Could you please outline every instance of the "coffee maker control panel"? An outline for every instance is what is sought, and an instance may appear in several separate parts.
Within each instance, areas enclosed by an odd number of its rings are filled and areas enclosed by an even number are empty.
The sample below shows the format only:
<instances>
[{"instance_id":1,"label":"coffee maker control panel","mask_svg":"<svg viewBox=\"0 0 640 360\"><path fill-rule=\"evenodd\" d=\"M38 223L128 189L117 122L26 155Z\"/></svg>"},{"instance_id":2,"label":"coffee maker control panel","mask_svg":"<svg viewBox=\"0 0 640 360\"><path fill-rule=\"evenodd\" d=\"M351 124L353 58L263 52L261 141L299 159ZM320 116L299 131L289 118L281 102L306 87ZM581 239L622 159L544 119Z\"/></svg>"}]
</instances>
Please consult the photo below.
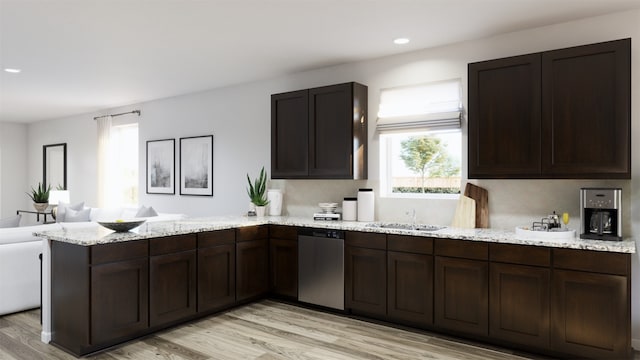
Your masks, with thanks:
<instances>
[{"instance_id":1,"label":"coffee maker control panel","mask_svg":"<svg viewBox=\"0 0 640 360\"><path fill-rule=\"evenodd\" d=\"M614 195L615 194L609 191L601 192L603 191L590 191L585 194L585 207L592 208L600 208L613 209L617 208L616 200Z\"/></svg>"}]
</instances>

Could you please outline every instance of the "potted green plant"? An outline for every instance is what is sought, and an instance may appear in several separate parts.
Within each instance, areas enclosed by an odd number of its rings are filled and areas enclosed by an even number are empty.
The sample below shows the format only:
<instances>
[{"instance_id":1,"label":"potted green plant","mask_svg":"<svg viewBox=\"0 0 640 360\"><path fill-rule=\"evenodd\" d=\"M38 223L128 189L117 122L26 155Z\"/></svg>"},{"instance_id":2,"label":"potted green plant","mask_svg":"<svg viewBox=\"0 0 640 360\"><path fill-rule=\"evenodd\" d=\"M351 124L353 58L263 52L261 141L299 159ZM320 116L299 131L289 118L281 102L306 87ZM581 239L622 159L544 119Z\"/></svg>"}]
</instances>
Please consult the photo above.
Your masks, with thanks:
<instances>
[{"instance_id":1,"label":"potted green plant","mask_svg":"<svg viewBox=\"0 0 640 360\"><path fill-rule=\"evenodd\" d=\"M265 211L265 207L269 202L266 195L266 189L267 175L263 166L258 177L252 182L248 173L247 176L248 186L247 191L251 202L256 208L256 214L259 216L264 216Z\"/></svg>"},{"instance_id":2,"label":"potted green plant","mask_svg":"<svg viewBox=\"0 0 640 360\"><path fill-rule=\"evenodd\" d=\"M26 194L31 198L34 203L33 205L35 209L39 212L45 211L48 206L49 195L51 188L50 184L46 189L42 184L42 183L38 183L37 189L31 187L31 193Z\"/></svg>"}]
</instances>

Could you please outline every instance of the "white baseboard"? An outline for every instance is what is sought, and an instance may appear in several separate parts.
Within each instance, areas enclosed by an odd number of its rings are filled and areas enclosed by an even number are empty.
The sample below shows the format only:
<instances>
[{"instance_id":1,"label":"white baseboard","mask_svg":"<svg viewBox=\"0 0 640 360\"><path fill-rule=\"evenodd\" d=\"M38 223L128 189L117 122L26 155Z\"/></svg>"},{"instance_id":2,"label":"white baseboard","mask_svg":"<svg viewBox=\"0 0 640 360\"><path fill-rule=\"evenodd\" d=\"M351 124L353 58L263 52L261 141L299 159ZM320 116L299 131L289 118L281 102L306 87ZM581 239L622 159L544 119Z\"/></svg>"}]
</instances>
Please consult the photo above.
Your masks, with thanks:
<instances>
[{"instance_id":1,"label":"white baseboard","mask_svg":"<svg viewBox=\"0 0 640 360\"><path fill-rule=\"evenodd\" d=\"M52 338L52 333L50 332L46 332L42 331L41 334L41 341L48 344L49 343L51 342Z\"/></svg>"},{"instance_id":2,"label":"white baseboard","mask_svg":"<svg viewBox=\"0 0 640 360\"><path fill-rule=\"evenodd\" d=\"M633 350L640 351L640 339L632 339L631 343Z\"/></svg>"}]
</instances>

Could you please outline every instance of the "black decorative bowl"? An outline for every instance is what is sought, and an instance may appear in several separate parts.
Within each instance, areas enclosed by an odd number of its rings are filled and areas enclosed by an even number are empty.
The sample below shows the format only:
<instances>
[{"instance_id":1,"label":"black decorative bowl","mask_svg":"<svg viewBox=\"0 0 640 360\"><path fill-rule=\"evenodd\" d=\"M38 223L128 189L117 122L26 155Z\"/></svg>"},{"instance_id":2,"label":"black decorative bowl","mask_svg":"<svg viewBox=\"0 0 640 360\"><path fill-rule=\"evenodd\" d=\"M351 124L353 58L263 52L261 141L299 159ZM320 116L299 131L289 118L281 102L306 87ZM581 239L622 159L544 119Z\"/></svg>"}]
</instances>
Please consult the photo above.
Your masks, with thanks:
<instances>
[{"instance_id":1,"label":"black decorative bowl","mask_svg":"<svg viewBox=\"0 0 640 360\"><path fill-rule=\"evenodd\" d=\"M97 221L100 225L108 229L112 230L116 232L126 232L131 230L139 226L147 220L144 219L137 220L132 220L110 221Z\"/></svg>"}]
</instances>

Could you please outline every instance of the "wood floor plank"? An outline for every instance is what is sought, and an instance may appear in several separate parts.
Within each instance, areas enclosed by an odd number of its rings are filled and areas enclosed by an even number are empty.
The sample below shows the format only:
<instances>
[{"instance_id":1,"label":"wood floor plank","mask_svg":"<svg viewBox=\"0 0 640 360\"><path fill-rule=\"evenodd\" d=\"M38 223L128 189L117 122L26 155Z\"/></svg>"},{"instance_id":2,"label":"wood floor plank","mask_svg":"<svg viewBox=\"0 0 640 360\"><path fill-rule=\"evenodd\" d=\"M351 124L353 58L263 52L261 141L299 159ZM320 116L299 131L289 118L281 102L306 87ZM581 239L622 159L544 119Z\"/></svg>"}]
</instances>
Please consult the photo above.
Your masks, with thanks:
<instances>
[{"instance_id":1,"label":"wood floor plank","mask_svg":"<svg viewBox=\"0 0 640 360\"><path fill-rule=\"evenodd\" d=\"M85 359L98 360L149 360L154 359L197 360L257 360L327 360L381 359L470 360L507 360L546 359L541 356L525 355L506 349L456 339L423 331L393 327L270 300L264 300L182 325L90 355ZM40 342L39 309L0 317L0 360L44 359L67 360L76 358L54 346ZM640 359L636 351L634 359Z\"/></svg>"}]
</instances>

